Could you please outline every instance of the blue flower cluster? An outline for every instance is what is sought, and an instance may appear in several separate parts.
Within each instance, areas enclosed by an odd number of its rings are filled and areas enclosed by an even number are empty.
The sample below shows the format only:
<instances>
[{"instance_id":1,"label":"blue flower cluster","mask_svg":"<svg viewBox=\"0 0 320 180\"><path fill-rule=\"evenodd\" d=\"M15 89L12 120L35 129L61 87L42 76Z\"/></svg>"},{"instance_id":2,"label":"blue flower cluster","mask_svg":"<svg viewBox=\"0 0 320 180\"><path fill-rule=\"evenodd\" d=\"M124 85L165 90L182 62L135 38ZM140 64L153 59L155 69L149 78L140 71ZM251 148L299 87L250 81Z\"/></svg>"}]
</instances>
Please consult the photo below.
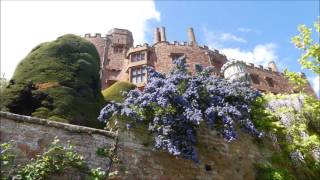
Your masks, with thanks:
<instances>
[{"instance_id":1,"label":"blue flower cluster","mask_svg":"<svg viewBox=\"0 0 320 180\"><path fill-rule=\"evenodd\" d=\"M148 68L148 81L143 91L137 89L129 91L126 95L126 100L122 103L111 103L106 105L101 111L99 118L102 121L106 121L113 116L125 116L130 117L136 121L147 121L149 124L149 130L155 135L155 148L168 151L171 154L198 161L197 154L194 147L196 143L196 129L202 121L206 122L210 128L215 128L223 134L224 138L228 141L234 140L237 136L235 130L237 126L242 127L252 134L259 137L263 134L258 132L250 120L250 105L260 93L250 88L249 84L239 82L231 83L221 78L214 77L210 76L211 69L196 68L200 71L194 76L188 74L187 65L184 60L181 58L174 62L176 66L168 76L157 72L152 68Z\"/></svg>"}]
</instances>

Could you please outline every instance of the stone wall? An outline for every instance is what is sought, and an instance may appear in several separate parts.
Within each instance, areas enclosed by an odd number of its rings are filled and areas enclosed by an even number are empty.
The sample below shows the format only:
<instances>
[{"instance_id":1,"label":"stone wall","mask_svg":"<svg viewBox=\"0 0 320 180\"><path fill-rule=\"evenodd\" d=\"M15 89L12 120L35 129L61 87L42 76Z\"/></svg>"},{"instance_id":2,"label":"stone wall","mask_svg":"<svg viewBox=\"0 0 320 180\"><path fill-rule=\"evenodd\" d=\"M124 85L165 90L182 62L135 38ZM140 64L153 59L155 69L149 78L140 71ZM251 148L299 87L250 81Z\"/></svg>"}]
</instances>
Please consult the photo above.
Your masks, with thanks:
<instances>
[{"instance_id":1,"label":"stone wall","mask_svg":"<svg viewBox=\"0 0 320 180\"><path fill-rule=\"evenodd\" d=\"M207 67L211 66L216 67L219 72L223 64L227 61L226 57L216 52L209 50L208 47L193 46L186 43L180 44L177 42L171 44L167 42L160 42L153 45L153 49L152 53L150 57L150 61L154 62L154 66L156 70L162 73L169 73L173 66L173 56L176 54L180 54L186 56L186 61L189 66L189 70L193 73L195 72L195 65L198 64L204 66L202 67Z\"/></svg>"},{"instance_id":2,"label":"stone wall","mask_svg":"<svg viewBox=\"0 0 320 180\"><path fill-rule=\"evenodd\" d=\"M152 147L154 142L152 137L147 135L147 130L133 128L129 130L126 129L119 133L118 154L121 161L119 165L114 165L113 170L117 169L119 172L118 179L143 179L166 180L177 180L181 179L186 180L196 179L203 180L224 180L228 179L237 180L254 180L256 176L256 164L260 163L264 160L264 156L252 136L242 132L239 129L239 138L237 141L229 143L224 140L216 131L204 127L200 127L198 138L199 142L196 146L200 161L198 164L189 159L179 158L169 154L167 152L156 150Z\"/></svg>"},{"instance_id":3,"label":"stone wall","mask_svg":"<svg viewBox=\"0 0 320 180\"><path fill-rule=\"evenodd\" d=\"M107 165L110 161L107 157L102 157L96 154L97 148L110 147L116 142L115 140L116 134L107 131L85 127L57 122L25 116L13 114L5 112L0 112L1 117L0 138L0 143L11 141L13 141L13 148L16 155L15 164L24 164L37 155L42 153L48 147L55 137L58 137L62 145L67 145L68 141L72 144L77 152L84 157L84 159L90 168L96 168L100 167L105 170L107 169Z\"/></svg>"},{"instance_id":4,"label":"stone wall","mask_svg":"<svg viewBox=\"0 0 320 180\"><path fill-rule=\"evenodd\" d=\"M193 31L189 29L189 42L179 42L175 41L171 43L165 40L157 41L151 45L145 44L142 46L133 47L133 37L131 32L127 30L114 28L110 31L106 37L101 37L100 33L90 37L90 34L86 34L85 38L92 42L96 47L100 56L102 67L101 75L102 89L105 89L117 81L130 81L130 68L134 65L127 56L132 52L139 52L138 48L143 48L139 51L147 51L148 54L145 65L149 65L154 66L156 71L163 73L168 73L173 66L172 60L173 56L180 54L186 55L186 60L190 67L189 69L193 74L195 71L195 64L201 65L204 67L214 67L214 76L223 76L220 72L221 67L227 62L227 57L219 52L218 50L212 50L205 46L200 46L193 42L191 35L194 36ZM259 81L258 83L252 83L252 87L262 91L276 93L292 93L293 89L280 71L279 73L274 62L270 62L272 67L266 68L262 66L256 66L250 62L247 66L248 73L252 76L256 76ZM305 88L305 93L315 96L315 94L310 84L308 83ZM122 53L114 52L114 48L119 46L123 48ZM267 82L272 80L272 85Z\"/></svg>"},{"instance_id":5,"label":"stone wall","mask_svg":"<svg viewBox=\"0 0 320 180\"><path fill-rule=\"evenodd\" d=\"M261 153L259 146L250 135L240 132L238 141L227 143L216 131L201 127L198 136L199 142L196 146L200 161L199 164L183 158L178 158L167 153L153 148L153 139L146 129L121 129L118 137L118 141L116 145L117 155L120 161L113 164L110 170L112 172L117 171L116 179L153 179L157 180L164 179L210 179L222 180L226 179L241 180L254 180L256 173L255 164L264 161L265 155ZM102 147L109 147L115 143L116 134L112 132L67 124L3 112L1 112L1 126L0 130L1 138L1 143L13 140L14 149L18 155L16 163L24 164L30 159L44 151L53 140L56 135L64 145L69 141L74 145L76 151L83 156L89 167L94 168L100 167L106 170L107 164L111 161L107 158L98 156L96 153L97 148ZM66 173L64 179L82 179L81 174L71 175ZM59 179L62 178L58 175Z\"/></svg>"},{"instance_id":6,"label":"stone wall","mask_svg":"<svg viewBox=\"0 0 320 180\"><path fill-rule=\"evenodd\" d=\"M272 71L271 67L267 69L262 66L253 66L255 65L251 63L247 65L247 70L250 75L252 80L254 77L252 76L255 76L257 80L258 81L254 81L251 83L252 87L264 92L270 92L278 94L279 93L294 93L292 85L290 85L288 80L284 77L283 73L279 72ZM307 85L305 87L304 91L308 94L315 97L315 93L312 88L308 81ZM271 85L269 82L271 78Z\"/></svg>"}]
</instances>

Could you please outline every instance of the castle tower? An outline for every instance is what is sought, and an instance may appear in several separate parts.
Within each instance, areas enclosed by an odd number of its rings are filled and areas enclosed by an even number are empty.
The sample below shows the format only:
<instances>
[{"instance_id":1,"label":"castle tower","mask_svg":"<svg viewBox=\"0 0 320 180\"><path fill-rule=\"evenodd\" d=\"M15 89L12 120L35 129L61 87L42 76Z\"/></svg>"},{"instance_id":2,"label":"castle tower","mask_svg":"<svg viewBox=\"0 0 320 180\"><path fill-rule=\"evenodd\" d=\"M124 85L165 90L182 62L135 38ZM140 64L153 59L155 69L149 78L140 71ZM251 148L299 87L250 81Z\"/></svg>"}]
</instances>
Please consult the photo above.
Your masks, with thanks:
<instances>
[{"instance_id":1,"label":"castle tower","mask_svg":"<svg viewBox=\"0 0 320 180\"><path fill-rule=\"evenodd\" d=\"M107 33L107 37L110 42L110 46L108 48L108 62L103 68L105 69L106 73L105 77L103 77L105 86L101 88L105 88L110 86L114 83L119 80L119 77L120 73L124 67L125 64L126 54L131 47L133 47L134 40L133 39L132 33L128 30L124 29L114 28Z\"/></svg>"},{"instance_id":2,"label":"castle tower","mask_svg":"<svg viewBox=\"0 0 320 180\"><path fill-rule=\"evenodd\" d=\"M104 78L106 73L104 68L102 68L106 65L108 57L108 49L109 43L110 43L106 37L102 37L100 33L96 33L93 37L91 34L85 34L85 39L86 39L92 43L96 48L98 52L100 59L100 73L101 87L104 87L105 85L105 81L104 83L103 76Z\"/></svg>"}]
</instances>

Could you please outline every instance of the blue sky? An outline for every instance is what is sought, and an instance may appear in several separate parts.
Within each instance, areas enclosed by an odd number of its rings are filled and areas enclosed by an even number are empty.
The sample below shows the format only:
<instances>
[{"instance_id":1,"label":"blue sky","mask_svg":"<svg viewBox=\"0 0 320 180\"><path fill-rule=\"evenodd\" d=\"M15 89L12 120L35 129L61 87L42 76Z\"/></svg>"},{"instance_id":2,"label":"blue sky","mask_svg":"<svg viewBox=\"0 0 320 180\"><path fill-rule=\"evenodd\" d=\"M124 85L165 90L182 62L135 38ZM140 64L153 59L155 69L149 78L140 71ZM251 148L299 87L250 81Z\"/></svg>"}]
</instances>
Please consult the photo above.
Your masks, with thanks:
<instances>
[{"instance_id":1,"label":"blue sky","mask_svg":"<svg viewBox=\"0 0 320 180\"><path fill-rule=\"evenodd\" d=\"M253 56L252 61L257 64L265 64L270 58L276 60L279 70L287 67L292 71L301 71L307 74L308 78L314 83L319 81L315 75L306 70L301 70L300 66L297 60L302 52L295 48L291 41L293 36L298 34L297 27L300 24L305 24L311 28L319 13L319 1L283 1L279 2L275 1L228 1L224 2L218 1L184 1L183 3L178 1L156 1L156 8L161 14L161 21L149 21L148 25L152 28L159 26L165 26L168 41L187 41L187 36L186 29L193 26L199 44L206 44L213 48L222 49L230 49L222 52L235 53L235 56L241 53L248 54L254 54L254 50L257 46L262 48L264 56L257 54L255 59ZM146 36L147 41L152 43L152 30ZM314 39L319 38L314 35Z\"/></svg>"},{"instance_id":2,"label":"blue sky","mask_svg":"<svg viewBox=\"0 0 320 180\"><path fill-rule=\"evenodd\" d=\"M302 23L311 27L319 14L319 1L289 1L285 0L278 2L274 0L264 1L217 1L213 0L191 1L175 1L161 0L155 1L147 0L131 1L119 0L97 1L81 0L55 1L17 1L1 0L1 74L10 79L14 72L16 65L36 46L42 42L51 41L62 35L70 33L82 36L87 33L100 33L104 35L112 28L122 28L130 30L134 35L135 45L146 41L152 44L153 28L162 26L166 26L167 41L187 41L187 28L193 26L198 43L207 45L211 48L217 49L228 57L264 65L271 60L276 61L280 70L287 67L292 71L301 71L300 66L297 60L302 53L290 42L293 36L298 34L297 26ZM319 91L319 79L308 71L303 69L315 89ZM314 39L320 38L314 35Z\"/></svg>"}]
</instances>

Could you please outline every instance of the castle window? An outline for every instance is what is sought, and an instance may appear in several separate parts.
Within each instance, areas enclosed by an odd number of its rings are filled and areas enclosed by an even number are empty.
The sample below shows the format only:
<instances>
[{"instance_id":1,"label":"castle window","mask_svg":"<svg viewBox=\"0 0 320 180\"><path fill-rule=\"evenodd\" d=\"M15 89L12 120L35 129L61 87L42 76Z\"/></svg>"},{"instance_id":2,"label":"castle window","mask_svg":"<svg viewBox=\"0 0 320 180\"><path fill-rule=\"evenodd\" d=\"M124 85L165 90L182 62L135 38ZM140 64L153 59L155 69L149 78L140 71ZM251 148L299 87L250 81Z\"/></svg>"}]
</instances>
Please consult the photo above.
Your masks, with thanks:
<instances>
[{"instance_id":1,"label":"castle window","mask_svg":"<svg viewBox=\"0 0 320 180\"><path fill-rule=\"evenodd\" d=\"M113 52L116 54L124 52L123 51L123 47L119 46L115 46L114 48L113 46Z\"/></svg>"},{"instance_id":2,"label":"castle window","mask_svg":"<svg viewBox=\"0 0 320 180\"><path fill-rule=\"evenodd\" d=\"M203 66L200 64L194 64L194 69L195 67L196 72L202 72L203 70Z\"/></svg>"},{"instance_id":3,"label":"castle window","mask_svg":"<svg viewBox=\"0 0 320 180\"><path fill-rule=\"evenodd\" d=\"M274 87L274 82L272 78L268 77L265 78L267 82L270 87Z\"/></svg>"},{"instance_id":4,"label":"castle window","mask_svg":"<svg viewBox=\"0 0 320 180\"><path fill-rule=\"evenodd\" d=\"M259 77L258 75L254 74L250 74L251 79L254 84L260 84Z\"/></svg>"},{"instance_id":5,"label":"castle window","mask_svg":"<svg viewBox=\"0 0 320 180\"><path fill-rule=\"evenodd\" d=\"M172 61L174 61L184 56L184 54L182 53L171 53L171 55L170 55L172 59Z\"/></svg>"},{"instance_id":6,"label":"castle window","mask_svg":"<svg viewBox=\"0 0 320 180\"><path fill-rule=\"evenodd\" d=\"M137 84L142 83L146 81L146 72L147 72L145 67L140 67L138 68L132 68L131 71L131 82L135 84Z\"/></svg>"},{"instance_id":7,"label":"castle window","mask_svg":"<svg viewBox=\"0 0 320 180\"><path fill-rule=\"evenodd\" d=\"M145 52L141 52L137 53L131 54L131 62L141 61L145 59Z\"/></svg>"}]
</instances>

